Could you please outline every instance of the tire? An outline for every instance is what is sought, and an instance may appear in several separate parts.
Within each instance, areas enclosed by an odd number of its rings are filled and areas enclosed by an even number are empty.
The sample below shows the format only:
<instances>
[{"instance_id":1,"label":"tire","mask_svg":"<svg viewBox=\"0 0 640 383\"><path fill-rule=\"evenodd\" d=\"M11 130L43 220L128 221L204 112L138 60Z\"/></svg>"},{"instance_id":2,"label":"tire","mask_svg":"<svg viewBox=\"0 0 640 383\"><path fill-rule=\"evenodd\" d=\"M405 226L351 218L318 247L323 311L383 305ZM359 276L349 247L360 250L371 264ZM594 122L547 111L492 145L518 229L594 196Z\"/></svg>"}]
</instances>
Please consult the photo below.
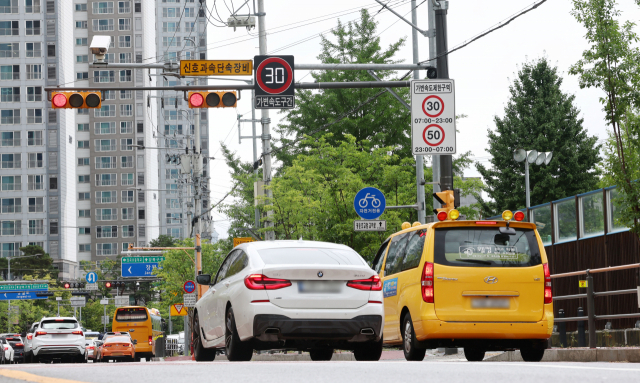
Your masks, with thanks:
<instances>
[{"instance_id":1,"label":"tire","mask_svg":"<svg viewBox=\"0 0 640 383\"><path fill-rule=\"evenodd\" d=\"M237 332L234 313L232 308L229 308L226 316L225 325L225 350L228 361L251 361L253 354L253 349L250 343L241 341Z\"/></svg>"},{"instance_id":2,"label":"tire","mask_svg":"<svg viewBox=\"0 0 640 383\"><path fill-rule=\"evenodd\" d=\"M544 349L528 348L522 348L521 350L520 348L521 355L524 361L527 362L540 362L542 359L544 355L545 351Z\"/></svg>"},{"instance_id":3,"label":"tire","mask_svg":"<svg viewBox=\"0 0 640 383\"><path fill-rule=\"evenodd\" d=\"M382 335L380 340L376 342L368 342L363 344L358 348L354 349L354 358L358 361L379 361L382 353L383 345Z\"/></svg>"},{"instance_id":4,"label":"tire","mask_svg":"<svg viewBox=\"0 0 640 383\"><path fill-rule=\"evenodd\" d=\"M192 338L194 354L194 357L197 362L214 361L216 354L216 350L214 349L205 348L202 341L201 334L201 327L199 323L199 318L197 312L195 312L192 327Z\"/></svg>"},{"instance_id":5,"label":"tire","mask_svg":"<svg viewBox=\"0 0 640 383\"><path fill-rule=\"evenodd\" d=\"M474 348L465 347L464 350L464 354L467 361L472 362L478 362L483 360L485 356L485 350Z\"/></svg>"},{"instance_id":6,"label":"tire","mask_svg":"<svg viewBox=\"0 0 640 383\"><path fill-rule=\"evenodd\" d=\"M330 361L332 358L334 351L334 349L330 348L324 348L320 349L311 349L310 352L310 357L312 361Z\"/></svg>"},{"instance_id":7,"label":"tire","mask_svg":"<svg viewBox=\"0 0 640 383\"><path fill-rule=\"evenodd\" d=\"M411 317L408 312L404 317L402 323L403 323L402 328L403 348L404 356L407 361L421 361L424 359L426 352L426 348L417 348L417 341L413 327Z\"/></svg>"}]
</instances>

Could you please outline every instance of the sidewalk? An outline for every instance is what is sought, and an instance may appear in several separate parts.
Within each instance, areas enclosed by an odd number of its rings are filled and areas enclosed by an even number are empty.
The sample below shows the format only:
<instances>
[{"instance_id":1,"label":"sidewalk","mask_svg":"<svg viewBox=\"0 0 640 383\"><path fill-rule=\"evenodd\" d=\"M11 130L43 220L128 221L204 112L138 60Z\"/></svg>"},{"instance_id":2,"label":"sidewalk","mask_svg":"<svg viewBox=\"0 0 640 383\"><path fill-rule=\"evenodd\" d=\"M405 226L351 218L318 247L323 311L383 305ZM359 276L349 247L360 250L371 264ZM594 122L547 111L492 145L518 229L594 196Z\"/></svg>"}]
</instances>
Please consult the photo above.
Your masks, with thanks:
<instances>
[{"instance_id":1,"label":"sidewalk","mask_svg":"<svg viewBox=\"0 0 640 383\"><path fill-rule=\"evenodd\" d=\"M633 348L628 347L624 348L598 348L594 349L584 348L558 348L546 349L542 362L621 362L640 363L640 348ZM504 361L523 362L520 351L509 351L498 355L486 358L484 361Z\"/></svg>"}]
</instances>

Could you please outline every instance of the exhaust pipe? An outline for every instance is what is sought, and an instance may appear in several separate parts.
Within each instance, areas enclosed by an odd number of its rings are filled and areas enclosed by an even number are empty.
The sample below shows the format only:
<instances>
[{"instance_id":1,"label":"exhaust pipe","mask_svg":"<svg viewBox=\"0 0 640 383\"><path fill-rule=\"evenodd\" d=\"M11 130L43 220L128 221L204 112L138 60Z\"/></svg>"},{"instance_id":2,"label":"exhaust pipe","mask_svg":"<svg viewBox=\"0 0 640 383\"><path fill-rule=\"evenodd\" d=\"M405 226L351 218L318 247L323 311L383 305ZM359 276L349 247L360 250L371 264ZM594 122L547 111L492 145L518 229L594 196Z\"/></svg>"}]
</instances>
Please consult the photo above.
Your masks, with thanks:
<instances>
[{"instance_id":1,"label":"exhaust pipe","mask_svg":"<svg viewBox=\"0 0 640 383\"><path fill-rule=\"evenodd\" d=\"M264 334L276 334L280 333L280 329L278 328L267 328L264 332Z\"/></svg>"},{"instance_id":2,"label":"exhaust pipe","mask_svg":"<svg viewBox=\"0 0 640 383\"><path fill-rule=\"evenodd\" d=\"M371 328L364 328L366 329L361 329L360 334L367 335L375 335L375 333L373 329Z\"/></svg>"}]
</instances>

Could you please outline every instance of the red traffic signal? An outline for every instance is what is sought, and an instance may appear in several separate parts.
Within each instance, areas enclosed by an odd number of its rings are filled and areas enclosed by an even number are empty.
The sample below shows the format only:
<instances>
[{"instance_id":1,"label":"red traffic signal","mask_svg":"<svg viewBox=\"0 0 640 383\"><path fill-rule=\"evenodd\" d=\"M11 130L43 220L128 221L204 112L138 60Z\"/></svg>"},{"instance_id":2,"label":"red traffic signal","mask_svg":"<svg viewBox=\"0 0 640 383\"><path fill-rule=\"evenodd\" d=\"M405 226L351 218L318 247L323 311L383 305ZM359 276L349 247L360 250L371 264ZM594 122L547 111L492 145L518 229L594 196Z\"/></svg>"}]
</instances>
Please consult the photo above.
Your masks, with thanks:
<instances>
[{"instance_id":1,"label":"red traffic signal","mask_svg":"<svg viewBox=\"0 0 640 383\"><path fill-rule=\"evenodd\" d=\"M94 108L101 108L101 92L52 92L51 105L52 109L62 109L75 108L79 109Z\"/></svg>"},{"instance_id":2,"label":"red traffic signal","mask_svg":"<svg viewBox=\"0 0 640 383\"><path fill-rule=\"evenodd\" d=\"M105 287L108 289L112 288L112 283L110 282L105 282Z\"/></svg>"},{"instance_id":3,"label":"red traffic signal","mask_svg":"<svg viewBox=\"0 0 640 383\"><path fill-rule=\"evenodd\" d=\"M69 289L71 286L69 282L64 282L64 287L65 289Z\"/></svg>"},{"instance_id":4,"label":"red traffic signal","mask_svg":"<svg viewBox=\"0 0 640 383\"><path fill-rule=\"evenodd\" d=\"M221 92L190 92L188 96L189 108L203 108L226 107L237 107L237 97L235 91L223 91Z\"/></svg>"}]
</instances>

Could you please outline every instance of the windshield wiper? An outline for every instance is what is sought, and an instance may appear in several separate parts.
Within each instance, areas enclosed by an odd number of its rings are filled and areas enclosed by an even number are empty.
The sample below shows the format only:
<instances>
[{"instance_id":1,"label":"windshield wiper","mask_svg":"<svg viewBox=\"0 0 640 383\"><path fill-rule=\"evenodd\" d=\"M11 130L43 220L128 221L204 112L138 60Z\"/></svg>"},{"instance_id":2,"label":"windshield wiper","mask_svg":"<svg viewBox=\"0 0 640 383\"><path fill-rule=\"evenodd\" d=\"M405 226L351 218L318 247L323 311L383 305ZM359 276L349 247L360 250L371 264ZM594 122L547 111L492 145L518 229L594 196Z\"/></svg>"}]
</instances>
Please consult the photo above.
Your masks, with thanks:
<instances>
[{"instance_id":1,"label":"windshield wiper","mask_svg":"<svg viewBox=\"0 0 640 383\"><path fill-rule=\"evenodd\" d=\"M463 262L476 263L488 265L492 265L492 263L491 261L472 259L456 259L456 261Z\"/></svg>"}]
</instances>

